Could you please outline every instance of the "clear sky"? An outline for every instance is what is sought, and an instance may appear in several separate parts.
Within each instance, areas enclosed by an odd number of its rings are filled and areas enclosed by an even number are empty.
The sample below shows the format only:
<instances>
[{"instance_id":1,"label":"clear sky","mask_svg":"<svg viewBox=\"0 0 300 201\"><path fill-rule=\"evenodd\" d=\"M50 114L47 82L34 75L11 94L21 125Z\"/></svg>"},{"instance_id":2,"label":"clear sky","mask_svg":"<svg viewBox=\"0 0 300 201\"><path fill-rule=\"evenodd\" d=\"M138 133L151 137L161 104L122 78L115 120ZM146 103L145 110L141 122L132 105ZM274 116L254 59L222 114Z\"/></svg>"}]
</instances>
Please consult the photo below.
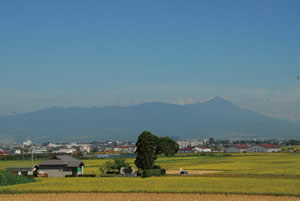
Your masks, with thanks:
<instances>
[{"instance_id":1,"label":"clear sky","mask_svg":"<svg viewBox=\"0 0 300 201\"><path fill-rule=\"evenodd\" d=\"M243 107L274 116L300 120L300 80L295 79L300 73L300 0L225 0L202 0L125 0L102 1L94 0L54 0L48 1L34 0L10 0L0 2L0 114L6 114L32 111L53 106L84 106L127 105L152 101L158 101L182 104L202 101L215 96L221 96Z\"/></svg>"}]
</instances>

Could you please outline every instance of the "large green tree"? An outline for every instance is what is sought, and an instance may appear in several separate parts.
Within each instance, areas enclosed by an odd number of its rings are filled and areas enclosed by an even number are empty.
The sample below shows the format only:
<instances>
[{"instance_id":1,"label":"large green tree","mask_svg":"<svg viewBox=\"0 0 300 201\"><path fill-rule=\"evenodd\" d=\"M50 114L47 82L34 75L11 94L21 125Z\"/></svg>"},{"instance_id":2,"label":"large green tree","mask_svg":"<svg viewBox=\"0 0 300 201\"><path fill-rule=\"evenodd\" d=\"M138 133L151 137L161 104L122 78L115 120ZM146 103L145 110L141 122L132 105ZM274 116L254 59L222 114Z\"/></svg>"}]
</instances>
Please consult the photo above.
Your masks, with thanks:
<instances>
[{"instance_id":1,"label":"large green tree","mask_svg":"<svg viewBox=\"0 0 300 201\"><path fill-rule=\"evenodd\" d=\"M176 141L175 141L168 137L160 137L158 141L158 146L156 152L156 154L164 154L166 156L172 156L178 152L179 148L179 146Z\"/></svg>"},{"instance_id":2,"label":"large green tree","mask_svg":"<svg viewBox=\"0 0 300 201\"><path fill-rule=\"evenodd\" d=\"M145 131L143 132L142 132L138 138L136 145L137 146L136 155L135 165L139 168L143 170L146 169L152 169L154 165L154 159L155 161L157 157L156 156L158 144L158 137L154 135L151 132Z\"/></svg>"}]
</instances>

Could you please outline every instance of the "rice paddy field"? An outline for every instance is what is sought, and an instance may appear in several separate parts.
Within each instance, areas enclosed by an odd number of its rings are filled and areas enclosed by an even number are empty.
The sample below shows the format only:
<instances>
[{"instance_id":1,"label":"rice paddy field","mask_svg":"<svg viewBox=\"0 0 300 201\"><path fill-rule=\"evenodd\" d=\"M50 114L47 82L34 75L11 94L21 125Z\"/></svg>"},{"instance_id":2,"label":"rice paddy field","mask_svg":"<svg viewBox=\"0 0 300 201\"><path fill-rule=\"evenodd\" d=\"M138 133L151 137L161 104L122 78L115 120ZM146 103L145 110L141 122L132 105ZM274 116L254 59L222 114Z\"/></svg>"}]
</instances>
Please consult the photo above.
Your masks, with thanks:
<instances>
[{"instance_id":1,"label":"rice paddy field","mask_svg":"<svg viewBox=\"0 0 300 201\"><path fill-rule=\"evenodd\" d=\"M122 200L176 200L173 195L167 193L183 193L180 200L299 200L300 194L300 153L258 153L254 154L246 153L241 154L183 155L178 155L174 157L159 157L156 163L167 170L167 176L146 178L132 177L107 177L85 178L38 178L36 182L32 183L0 187L0 193L5 194L20 193L13 198L21 196L33 196L31 200L35 200L36 193L46 193L45 201L47 196L53 197L53 193L72 193L62 195L72 197L74 193L80 193L77 198L72 199L73 200L80 199L80 195L93 192L96 200L103 195L110 195L110 193L125 193L113 195L124 195ZM107 159L100 159L96 160L84 160L85 166L85 173L100 175L99 168L103 166ZM30 166L32 161L0 161L0 169L16 166ZM179 176L178 173L180 168L188 169L191 174L187 176ZM125 199L127 193L138 193L137 197L133 196ZM257 195L274 195L277 197L262 197ZM142 199L140 196L147 195L144 193L152 193ZM133 164L134 158L126 160ZM60 197L56 200L71 200L71 199L64 199ZM11 195L0 195L0 201L5 196ZM214 199L208 196L218 196ZM281 196L296 196L294 197L279 197ZM202 198L197 199L200 193ZM232 194L229 197L223 194ZM49 200L55 200L50 197ZM118 200L117 196L114 200ZM25 201L27 198L21 199Z\"/></svg>"},{"instance_id":2,"label":"rice paddy field","mask_svg":"<svg viewBox=\"0 0 300 201\"><path fill-rule=\"evenodd\" d=\"M159 193L112 193L101 193L85 194L87 193L73 194L67 193L65 194L32 194L10 195L0 195L0 201L55 201L110 201L197 201L234 201L299 201L300 198L287 196L283 197L279 196L273 196L241 195L222 195L200 194L181 194Z\"/></svg>"}]
</instances>

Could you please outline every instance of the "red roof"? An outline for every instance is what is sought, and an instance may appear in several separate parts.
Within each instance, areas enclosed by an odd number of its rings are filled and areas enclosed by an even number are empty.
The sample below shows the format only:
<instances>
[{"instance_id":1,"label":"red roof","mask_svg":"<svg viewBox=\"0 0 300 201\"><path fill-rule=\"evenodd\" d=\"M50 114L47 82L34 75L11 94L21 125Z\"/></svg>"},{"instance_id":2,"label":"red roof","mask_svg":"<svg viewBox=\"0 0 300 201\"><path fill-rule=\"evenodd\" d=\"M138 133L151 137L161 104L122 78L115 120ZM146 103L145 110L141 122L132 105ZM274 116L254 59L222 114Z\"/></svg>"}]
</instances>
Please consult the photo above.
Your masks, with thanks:
<instances>
[{"instance_id":1,"label":"red roof","mask_svg":"<svg viewBox=\"0 0 300 201\"><path fill-rule=\"evenodd\" d=\"M5 156L3 155L8 155L8 151L0 151L0 155Z\"/></svg>"},{"instance_id":2,"label":"red roof","mask_svg":"<svg viewBox=\"0 0 300 201\"><path fill-rule=\"evenodd\" d=\"M259 146L266 148L280 148L280 146L278 146L270 144L259 144Z\"/></svg>"},{"instance_id":3,"label":"red roof","mask_svg":"<svg viewBox=\"0 0 300 201\"><path fill-rule=\"evenodd\" d=\"M239 149L247 149L248 147L248 145L242 144L234 146Z\"/></svg>"},{"instance_id":4,"label":"red roof","mask_svg":"<svg viewBox=\"0 0 300 201\"><path fill-rule=\"evenodd\" d=\"M192 148L182 148L179 150L184 151L194 151L194 149Z\"/></svg>"},{"instance_id":5,"label":"red roof","mask_svg":"<svg viewBox=\"0 0 300 201\"><path fill-rule=\"evenodd\" d=\"M199 145L197 146L196 147L204 149L210 149L202 145Z\"/></svg>"}]
</instances>

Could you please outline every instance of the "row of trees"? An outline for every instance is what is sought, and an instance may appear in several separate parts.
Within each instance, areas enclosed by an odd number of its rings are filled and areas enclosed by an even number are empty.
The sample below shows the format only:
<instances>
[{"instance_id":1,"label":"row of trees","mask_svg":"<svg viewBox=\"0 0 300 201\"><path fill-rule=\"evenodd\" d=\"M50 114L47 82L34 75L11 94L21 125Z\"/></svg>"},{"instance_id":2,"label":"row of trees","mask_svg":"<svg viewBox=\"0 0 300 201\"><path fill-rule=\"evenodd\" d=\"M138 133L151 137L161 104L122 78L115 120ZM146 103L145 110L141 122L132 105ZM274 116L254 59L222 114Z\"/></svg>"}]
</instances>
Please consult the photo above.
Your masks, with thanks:
<instances>
[{"instance_id":1,"label":"row of trees","mask_svg":"<svg viewBox=\"0 0 300 201\"><path fill-rule=\"evenodd\" d=\"M179 145L173 140L168 137L158 137L147 131L143 131L138 138L136 145L137 146L136 155L135 165L140 169L144 170L147 169L152 169L154 166L154 162L157 158L157 155L162 154L166 156L171 156L175 154L179 149Z\"/></svg>"}]
</instances>

